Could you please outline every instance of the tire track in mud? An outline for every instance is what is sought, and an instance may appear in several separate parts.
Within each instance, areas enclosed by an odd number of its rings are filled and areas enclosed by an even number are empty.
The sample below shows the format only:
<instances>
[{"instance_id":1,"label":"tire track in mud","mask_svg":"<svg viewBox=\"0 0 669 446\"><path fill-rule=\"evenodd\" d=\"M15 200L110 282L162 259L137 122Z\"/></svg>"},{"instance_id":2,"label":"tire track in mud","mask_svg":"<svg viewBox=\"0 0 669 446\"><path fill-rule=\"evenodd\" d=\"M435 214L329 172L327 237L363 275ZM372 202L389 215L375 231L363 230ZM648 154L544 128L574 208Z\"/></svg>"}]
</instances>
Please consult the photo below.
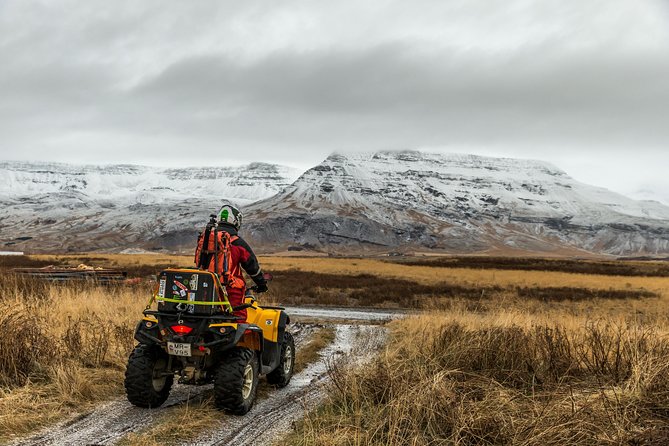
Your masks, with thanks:
<instances>
[{"instance_id":1,"label":"tire track in mud","mask_svg":"<svg viewBox=\"0 0 669 446\"><path fill-rule=\"evenodd\" d=\"M78 416L74 419L48 428L44 432L26 440L11 443L12 445L23 446L89 445L108 445L112 444L126 434L151 423L159 418L164 409L180 404L201 394L206 390L208 386L196 387L175 385L169 398L164 405L156 409L143 409L132 406L124 399L118 399L100 406L90 413Z\"/></svg>"},{"instance_id":2,"label":"tire track in mud","mask_svg":"<svg viewBox=\"0 0 669 446\"><path fill-rule=\"evenodd\" d=\"M209 432L204 433L194 440L180 444L185 445L208 446L221 446L229 444L242 445L271 445L282 435L288 432L293 422L303 417L305 412L316 406L324 397L324 383L328 381L327 373L328 361L352 361L359 362L371 358L373 353L382 345L385 338L385 329L377 325L336 325L335 341L321 352L321 359L307 367L303 372L294 376L289 386L272 392L266 399L256 402L252 410L244 417L225 417Z\"/></svg>"},{"instance_id":3,"label":"tire track in mud","mask_svg":"<svg viewBox=\"0 0 669 446\"><path fill-rule=\"evenodd\" d=\"M287 431L295 420L300 419L306 411L316 406L324 396L323 384L327 379L327 361L355 360L359 361L371 357L375 348L381 345L385 336L385 329L378 325L345 325L337 324L334 342L322 351L319 360L309 365L300 373L295 375L287 387L271 391L266 398L257 400L253 408L247 415L240 417L221 414L221 420L213 428L194 440L182 444L186 445L213 446L233 442L238 445L255 445L270 444ZM213 386L207 385L199 387L175 384L169 398L162 407L154 409L144 409L133 406L123 397L99 406L92 411L43 430L35 436L13 442L8 446L79 446L114 445L127 434L140 431L160 420L166 409L203 396ZM294 324L292 330L298 346L306 342L316 329L314 324ZM371 312L366 316L363 311L351 318L365 322L386 320L400 315L384 312L377 314ZM320 310L318 316L329 319L349 319L351 315L342 315L346 310L333 309L324 313ZM311 309L299 309L298 313L308 314Z\"/></svg>"},{"instance_id":4,"label":"tire track in mud","mask_svg":"<svg viewBox=\"0 0 669 446\"><path fill-rule=\"evenodd\" d=\"M181 404L199 397L211 389L212 385L200 386L192 386L175 384L167 401L160 408L152 409L144 409L133 406L123 397L100 406L89 413L81 415L67 421L45 429L40 433L30 438L9 443L13 446L52 446L61 445L65 446L100 445L111 445L127 434L141 429L159 419L166 409ZM292 329L298 344L306 341L315 330L317 326L307 325L295 325Z\"/></svg>"}]
</instances>

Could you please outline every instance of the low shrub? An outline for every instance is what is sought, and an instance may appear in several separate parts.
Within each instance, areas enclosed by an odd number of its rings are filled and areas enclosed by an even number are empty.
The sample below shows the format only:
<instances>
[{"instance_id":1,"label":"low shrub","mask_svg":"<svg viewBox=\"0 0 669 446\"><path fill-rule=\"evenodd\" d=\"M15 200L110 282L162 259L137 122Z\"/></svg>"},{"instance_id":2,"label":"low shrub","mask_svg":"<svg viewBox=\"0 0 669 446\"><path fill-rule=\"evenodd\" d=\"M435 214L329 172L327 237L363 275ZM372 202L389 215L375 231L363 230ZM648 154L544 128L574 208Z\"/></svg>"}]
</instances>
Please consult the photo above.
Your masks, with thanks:
<instances>
[{"instance_id":1,"label":"low shrub","mask_svg":"<svg viewBox=\"0 0 669 446\"><path fill-rule=\"evenodd\" d=\"M48 333L48 325L44 319L22 308L14 308L0 305L0 325L2 332L0 339L0 384L7 386L20 386L25 384L28 380L44 373L44 369L54 361L54 352L58 347L57 343Z\"/></svg>"},{"instance_id":2,"label":"low shrub","mask_svg":"<svg viewBox=\"0 0 669 446\"><path fill-rule=\"evenodd\" d=\"M571 259L547 259L535 258L469 256L465 257L452 257L420 258L387 260L392 263L398 263L410 266L421 266L451 268L486 269L530 271L549 271L584 274L619 276L662 277L669 277L669 262L664 261L646 262L619 260L614 261Z\"/></svg>"},{"instance_id":3,"label":"low shrub","mask_svg":"<svg viewBox=\"0 0 669 446\"><path fill-rule=\"evenodd\" d=\"M351 276L296 270L277 271L270 286L272 299L287 304L308 304L356 306L384 306L414 308L426 308L435 305L434 300L428 298L465 299L484 302L499 297L513 297L525 300L531 299L549 302L572 301L581 301L603 299L619 300L658 297L658 294L642 289L604 290L570 287L505 287L455 284L443 282L431 285L419 284L409 280L365 274Z\"/></svg>"}]
</instances>

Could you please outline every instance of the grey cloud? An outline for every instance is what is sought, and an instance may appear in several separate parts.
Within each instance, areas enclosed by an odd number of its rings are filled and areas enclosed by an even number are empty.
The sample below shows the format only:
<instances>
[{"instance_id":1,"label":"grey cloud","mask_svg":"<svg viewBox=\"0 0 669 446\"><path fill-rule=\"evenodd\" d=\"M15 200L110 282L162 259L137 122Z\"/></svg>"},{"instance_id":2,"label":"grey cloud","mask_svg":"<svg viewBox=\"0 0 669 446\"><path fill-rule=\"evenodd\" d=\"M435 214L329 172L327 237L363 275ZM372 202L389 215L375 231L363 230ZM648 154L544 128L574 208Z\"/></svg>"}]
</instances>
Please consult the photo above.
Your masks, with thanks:
<instances>
[{"instance_id":1,"label":"grey cloud","mask_svg":"<svg viewBox=\"0 0 669 446\"><path fill-rule=\"evenodd\" d=\"M347 145L366 139L362 125L383 140L403 138L396 125L403 123L414 130L403 143L431 143L498 139L507 140L574 137L605 142L640 140L653 145L661 143L669 134L663 120L669 110L669 63L645 58L620 60L571 57L567 63L535 52L511 59L501 58L482 61L446 53L426 57L416 56L404 44L389 44L356 52L324 51L275 53L252 64L237 63L229 57L214 55L190 58L179 62L127 93L127 106L160 110L155 119L187 125L194 120L212 126L212 133L231 134L249 131L252 123L261 124L250 136L276 136L276 125L281 124L280 135L289 132L297 140L310 132L310 126L320 131L329 129L328 138ZM361 133L347 135L341 132L342 127Z\"/></svg>"},{"instance_id":2,"label":"grey cloud","mask_svg":"<svg viewBox=\"0 0 669 446\"><path fill-rule=\"evenodd\" d=\"M315 51L307 54L286 52L273 55L250 64L240 64L225 56L214 55L186 59L171 66L157 76L130 90L115 90L113 79L102 70L80 69L53 64L19 78L9 78L5 98L5 113L55 114L58 120L80 115L92 129L145 132L198 131L203 136L242 135L253 126L250 138L289 133L298 140L312 128L331 131L329 138L346 145L356 143L356 135L339 134L342 127L354 130L366 121L368 130L380 131L381 140L393 139L392 128L403 122L414 129L413 140L404 140L406 144L436 143L460 140L535 138L572 135L594 139L610 137L641 140L651 144L659 143L669 135L663 122L669 108L668 63L659 61L573 60L559 64L535 54L516 59L480 62L443 53L431 58L414 56L405 45L395 44L355 52Z\"/></svg>"},{"instance_id":3,"label":"grey cloud","mask_svg":"<svg viewBox=\"0 0 669 446\"><path fill-rule=\"evenodd\" d=\"M305 165L319 160L334 150L367 150L423 147L550 159L588 155L590 160L620 154L612 163L643 152L660 158L669 139L669 40L653 23L661 19L644 8L660 4L645 0L636 8L626 1L590 2L547 1L540 4L525 0L503 3L468 1L384 2L384 9L336 2L313 3L289 1L268 9L262 2L164 2L23 2L0 1L0 85L0 157L70 160L145 162L178 159L186 150L208 162L264 160ZM514 28L535 30L517 35Z\"/></svg>"}]
</instances>

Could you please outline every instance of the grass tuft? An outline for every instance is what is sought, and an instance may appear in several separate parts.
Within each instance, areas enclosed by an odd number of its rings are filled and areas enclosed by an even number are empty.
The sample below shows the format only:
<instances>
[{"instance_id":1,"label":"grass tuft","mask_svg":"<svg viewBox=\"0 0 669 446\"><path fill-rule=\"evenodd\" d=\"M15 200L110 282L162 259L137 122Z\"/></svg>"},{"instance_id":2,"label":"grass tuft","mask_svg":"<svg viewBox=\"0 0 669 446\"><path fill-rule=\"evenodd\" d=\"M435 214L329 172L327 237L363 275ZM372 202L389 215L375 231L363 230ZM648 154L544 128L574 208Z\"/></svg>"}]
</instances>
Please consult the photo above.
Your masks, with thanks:
<instances>
[{"instance_id":1,"label":"grass tuft","mask_svg":"<svg viewBox=\"0 0 669 446\"><path fill-rule=\"evenodd\" d=\"M134 344L132 336L134 327L148 296L148 287L104 287L89 283L51 284L24 277L5 274L0 277L0 325L3 330L0 343L0 440L13 438L13 435L23 434L88 408L122 392L123 375L128 355Z\"/></svg>"},{"instance_id":2,"label":"grass tuft","mask_svg":"<svg viewBox=\"0 0 669 446\"><path fill-rule=\"evenodd\" d=\"M661 444L647 441L666 438L666 410L669 358L669 341L650 327L619 325L604 321L569 327L558 324L516 325L503 320L496 314L477 321L446 315L425 316L392 323L393 335L384 353L375 361L360 369L332 367L328 404L308 415L284 444L295 445L430 445L434 444L489 445Z\"/></svg>"},{"instance_id":3,"label":"grass tuft","mask_svg":"<svg viewBox=\"0 0 669 446\"><path fill-rule=\"evenodd\" d=\"M320 354L324 348L325 348L333 342L335 338L335 329L331 326L325 326L319 328L311 337L309 341L298 349L295 360L294 373L299 373L308 365L318 360Z\"/></svg>"},{"instance_id":4,"label":"grass tuft","mask_svg":"<svg viewBox=\"0 0 669 446\"><path fill-rule=\"evenodd\" d=\"M215 409L213 405L213 398L210 396L196 401L189 402L184 405L168 408L143 432L130 433L119 442L119 446L131 446L135 445L156 446L179 444L188 439L196 438L202 432L218 424L224 416L221 412Z\"/></svg>"},{"instance_id":5,"label":"grass tuft","mask_svg":"<svg viewBox=\"0 0 669 446\"><path fill-rule=\"evenodd\" d=\"M54 362L53 352L57 349L57 344L46 332L47 324L44 318L32 313L25 308L13 308L9 306L0 306L0 324L3 334L0 338L0 384L6 386L21 386L26 384L30 378L35 378L43 374L44 369Z\"/></svg>"}]
</instances>

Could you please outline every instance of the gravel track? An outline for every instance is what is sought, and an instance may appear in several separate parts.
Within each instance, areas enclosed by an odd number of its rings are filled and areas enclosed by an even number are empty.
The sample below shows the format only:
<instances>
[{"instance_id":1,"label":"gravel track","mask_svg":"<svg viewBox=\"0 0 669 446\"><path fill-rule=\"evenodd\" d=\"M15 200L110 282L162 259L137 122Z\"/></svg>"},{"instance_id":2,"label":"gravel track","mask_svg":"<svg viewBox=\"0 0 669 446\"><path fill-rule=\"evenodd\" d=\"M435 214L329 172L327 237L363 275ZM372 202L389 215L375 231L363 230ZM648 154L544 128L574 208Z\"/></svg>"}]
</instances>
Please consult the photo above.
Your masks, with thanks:
<instances>
[{"instance_id":1,"label":"gravel track","mask_svg":"<svg viewBox=\"0 0 669 446\"><path fill-rule=\"evenodd\" d=\"M287 387L271 391L267 397L257 400L252 410L246 416L238 417L221 414L221 421L195 440L182 444L203 446L231 444L242 445L257 445L270 444L290 429L291 424L302 417L305 411L316 406L324 397L323 385L327 380L327 366L330 361L362 361L369 358L385 339L385 329L378 325L363 325L337 324L334 342L322 351L319 360L311 364L293 378ZM165 409L202 397L212 386L191 386L175 384L169 398L162 407L154 409L144 409L133 406L123 397L99 406L95 410L48 428L29 438L13 442L10 446L56 446L113 445L130 432L138 432L160 419ZM316 317L320 319L339 320L345 319L372 322L400 316L389 312L356 310L353 314L345 314L351 310L290 308L288 312L293 316ZM314 324L291 324L291 331L295 337L297 348L305 343L317 328Z\"/></svg>"},{"instance_id":2,"label":"gravel track","mask_svg":"<svg viewBox=\"0 0 669 446\"><path fill-rule=\"evenodd\" d=\"M265 399L257 402L249 413L244 417L222 417L221 421L208 432L203 433L199 438L193 441L182 443L183 445L214 446L231 444L240 445L270 445L288 431L293 422L303 417L306 411L316 406L324 397L324 384L327 380L327 364L331 361L348 360L353 357L357 359L364 358L359 353L366 352L365 358L369 358L374 350L382 343L385 336L385 329L379 326L365 325L337 325L335 339L333 343L322 351L320 360L313 363L293 378L287 387L274 391Z\"/></svg>"}]
</instances>

